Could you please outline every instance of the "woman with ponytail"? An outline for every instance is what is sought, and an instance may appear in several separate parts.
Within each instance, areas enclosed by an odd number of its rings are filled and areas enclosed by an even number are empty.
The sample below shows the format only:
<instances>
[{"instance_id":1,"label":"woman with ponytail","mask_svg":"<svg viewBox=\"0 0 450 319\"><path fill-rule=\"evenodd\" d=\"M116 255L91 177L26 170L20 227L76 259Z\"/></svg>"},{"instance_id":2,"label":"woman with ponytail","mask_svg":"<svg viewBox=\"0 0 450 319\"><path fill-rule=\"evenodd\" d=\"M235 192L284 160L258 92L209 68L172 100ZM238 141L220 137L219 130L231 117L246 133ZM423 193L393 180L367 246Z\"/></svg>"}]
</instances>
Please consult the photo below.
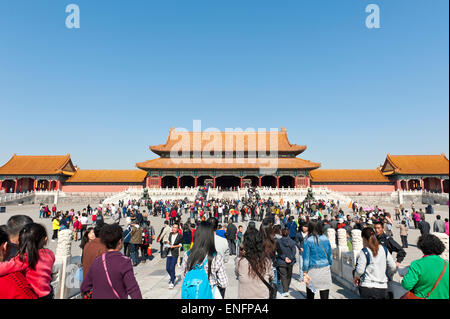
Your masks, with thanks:
<instances>
[{"instance_id":1,"label":"woman with ponytail","mask_svg":"<svg viewBox=\"0 0 450 319\"><path fill-rule=\"evenodd\" d=\"M39 224L31 223L23 227L19 234L19 247L17 255L7 262L0 263L0 276L6 275L15 272L23 272L31 287L38 297L44 299L53 299L53 289L51 285L52 277L52 270L55 259L54 253L51 250L44 248L47 243L47 233L45 227Z\"/></svg>"},{"instance_id":2,"label":"woman with ponytail","mask_svg":"<svg viewBox=\"0 0 450 319\"><path fill-rule=\"evenodd\" d=\"M388 278L386 273L391 277L396 271L396 265L394 260L388 250L378 242L375 232L372 228L367 227L362 230L363 247L356 262L356 267L354 275L354 281L355 285L359 286L359 291L361 299L386 299L388 290Z\"/></svg>"}]
</instances>

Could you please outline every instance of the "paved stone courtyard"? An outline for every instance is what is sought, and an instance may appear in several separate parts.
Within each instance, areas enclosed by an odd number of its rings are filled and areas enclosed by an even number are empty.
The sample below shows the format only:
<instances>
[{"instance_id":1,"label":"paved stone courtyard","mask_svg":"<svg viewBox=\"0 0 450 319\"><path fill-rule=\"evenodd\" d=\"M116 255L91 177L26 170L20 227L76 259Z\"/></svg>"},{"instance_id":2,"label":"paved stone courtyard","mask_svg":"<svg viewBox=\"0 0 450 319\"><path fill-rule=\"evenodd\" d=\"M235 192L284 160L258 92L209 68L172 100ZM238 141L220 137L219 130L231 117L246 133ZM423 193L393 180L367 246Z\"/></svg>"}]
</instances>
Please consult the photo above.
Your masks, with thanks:
<instances>
[{"instance_id":1,"label":"paved stone courtyard","mask_svg":"<svg viewBox=\"0 0 450 319\"><path fill-rule=\"evenodd\" d=\"M181 298L181 285L180 276L181 269L177 265L176 272L178 278L174 289L168 289L169 277L165 269L165 261L160 258L159 252L155 251L159 248L159 243L154 242L154 252L152 260L148 260L145 264L140 264L134 268L136 277L141 289L144 298L149 299L177 299ZM9 217L18 214L22 214L30 216L34 221L45 225L49 236L48 248L56 251L56 243L50 240L52 232L51 219L39 219L39 205L15 205L6 207L6 213L0 213L0 225L5 224ZM407 255L400 267L404 267L410 264L412 261L421 257L421 252L417 248L415 244L420 234L419 230L410 229L408 239L410 246L406 249ZM234 256L226 263L226 267L229 283L225 297L227 299L233 299L237 298L238 283L234 274ZM306 299L306 294L305 284L298 282L299 274L298 263L294 267L294 272L288 299ZM357 299L359 297L338 283L334 283L330 295L330 299ZM437 214L441 215L443 219L449 217L449 210L447 205L434 205L435 215L426 215L426 219L432 227ZM150 221L158 235L164 220L160 217L150 217ZM58 210L66 210L73 209L81 211L86 205L75 205L66 204L64 205L58 205ZM72 242L72 256L81 256L81 248L79 248L79 242ZM394 239L401 243L398 229L394 228ZM385 205L380 207L392 213L394 206ZM105 223L112 223L111 217L105 217ZM424 211L425 205L416 205L417 209L422 208ZM239 222L238 225L243 225L245 232L246 223ZM120 223L123 227L126 221L122 218ZM350 213L351 209L343 208L344 211ZM184 221L189 217L185 215L182 220ZM401 280L398 275L393 279ZM258 229L260 224L256 222Z\"/></svg>"}]
</instances>

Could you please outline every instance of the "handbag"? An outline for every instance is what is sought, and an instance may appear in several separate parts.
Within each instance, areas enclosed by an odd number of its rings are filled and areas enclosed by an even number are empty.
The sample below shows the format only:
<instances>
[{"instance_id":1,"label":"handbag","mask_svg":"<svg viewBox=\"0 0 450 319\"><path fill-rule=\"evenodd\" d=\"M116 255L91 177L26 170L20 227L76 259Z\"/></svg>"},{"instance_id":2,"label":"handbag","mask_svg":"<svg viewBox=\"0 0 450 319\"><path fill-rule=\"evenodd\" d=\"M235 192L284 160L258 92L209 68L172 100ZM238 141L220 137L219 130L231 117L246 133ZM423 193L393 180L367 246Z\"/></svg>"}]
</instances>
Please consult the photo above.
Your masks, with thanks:
<instances>
[{"instance_id":1,"label":"handbag","mask_svg":"<svg viewBox=\"0 0 450 319\"><path fill-rule=\"evenodd\" d=\"M409 291L399 299L427 299L437 286L445 273L447 267L447 263L448 262L444 261L444 268L442 272L434 285L431 291L429 292L428 293L426 297L419 297L415 295L412 291Z\"/></svg>"},{"instance_id":2,"label":"handbag","mask_svg":"<svg viewBox=\"0 0 450 319\"><path fill-rule=\"evenodd\" d=\"M150 256L151 256L152 252L152 247L150 244L149 247L147 249L147 255Z\"/></svg>"},{"instance_id":3,"label":"handbag","mask_svg":"<svg viewBox=\"0 0 450 319\"><path fill-rule=\"evenodd\" d=\"M269 290L269 299L276 299L277 293L278 288L276 283L273 283L273 282L269 284L260 273L257 272L253 266L248 258L244 256L246 258L250 265L252 269L257 275L260 279L266 286Z\"/></svg>"}]
</instances>

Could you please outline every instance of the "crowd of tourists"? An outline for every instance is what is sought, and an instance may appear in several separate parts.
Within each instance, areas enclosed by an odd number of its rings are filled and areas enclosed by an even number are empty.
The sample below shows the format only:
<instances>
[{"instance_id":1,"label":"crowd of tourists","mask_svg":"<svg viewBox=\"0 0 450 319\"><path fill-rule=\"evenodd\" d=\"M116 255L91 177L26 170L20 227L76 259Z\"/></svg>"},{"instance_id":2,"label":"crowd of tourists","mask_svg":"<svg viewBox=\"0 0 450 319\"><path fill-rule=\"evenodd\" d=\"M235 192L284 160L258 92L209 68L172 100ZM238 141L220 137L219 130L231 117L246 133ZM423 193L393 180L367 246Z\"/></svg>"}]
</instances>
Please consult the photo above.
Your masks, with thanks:
<instances>
[{"instance_id":1,"label":"crowd of tourists","mask_svg":"<svg viewBox=\"0 0 450 319\"><path fill-rule=\"evenodd\" d=\"M406 222L418 214L421 220L415 225L422 233L416 245L425 256L412 262L402 281L402 286L409 292L404 298L449 298L447 263L440 256L445 249L440 239L430 233L431 227L422 215L413 208L411 216L403 206L395 210L395 222L390 213L378 207L367 209L353 205L351 214L345 214L338 202L318 200L289 203L277 203L254 196L239 200L206 200L205 192L200 192L195 201L181 200L164 201L148 199L94 207L89 206L81 211L60 211L41 204L39 218L52 218L53 240L57 239L59 230L69 229L73 232L72 241L79 241L82 252L82 276L81 291L85 299L128 298L142 299L142 294L134 273L134 267L153 258L156 250L165 261L169 277L168 290L180 285L183 299L225 299L229 281L225 268L225 263L234 262L234 274L238 281L238 299L275 298L278 292L283 297L288 297L293 276L298 271L298 281L306 283L306 299L314 299L317 294L322 299L328 299L332 285L331 268L333 261L328 229L346 229L350 251L352 230L361 229L364 248L359 255L354 272L354 280L361 298L384 299L393 297L390 288L392 277L406 256L407 232L414 224ZM52 269L55 259L53 252L46 248L48 239L45 227L23 214L10 217L6 225L0 227L0 298L53 298ZM448 221L436 216L432 231L448 233ZM164 225L157 233L149 220L153 217L164 218ZM393 227L400 227L401 245L393 238ZM177 265L182 275L178 283L176 274ZM113 223L106 224L103 216L109 216ZM256 228L256 222L261 222L260 227ZM155 241L158 247L153 247Z\"/></svg>"}]
</instances>

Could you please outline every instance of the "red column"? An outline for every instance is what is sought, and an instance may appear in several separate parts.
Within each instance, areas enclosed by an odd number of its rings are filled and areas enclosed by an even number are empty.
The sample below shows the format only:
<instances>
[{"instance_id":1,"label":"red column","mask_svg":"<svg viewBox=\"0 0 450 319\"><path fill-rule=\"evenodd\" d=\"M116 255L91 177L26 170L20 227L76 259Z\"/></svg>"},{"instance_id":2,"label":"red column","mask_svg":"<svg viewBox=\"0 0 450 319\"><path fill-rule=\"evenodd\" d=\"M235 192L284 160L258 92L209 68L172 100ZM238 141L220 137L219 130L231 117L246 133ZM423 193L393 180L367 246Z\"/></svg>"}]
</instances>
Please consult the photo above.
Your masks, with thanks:
<instances>
[{"instance_id":1,"label":"red column","mask_svg":"<svg viewBox=\"0 0 450 319\"><path fill-rule=\"evenodd\" d=\"M406 180L406 190L409 190L409 180Z\"/></svg>"},{"instance_id":2,"label":"red column","mask_svg":"<svg viewBox=\"0 0 450 319\"><path fill-rule=\"evenodd\" d=\"M420 181L420 186L422 191L424 191L424 181L422 178Z\"/></svg>"},{"instance_id":3,"label":"red column","mask_svg":"<svg viewBox=\"0 0 450 319\"><path fill-rule=\"evenodd\" d=\"M295 181L294 188L298 188L298 179L296 175L295 177Z\"/></svg>"},{"instance_id":4,"label":"red column","mask_svg":"<svg viewBox=\"0 0 450 319\"><path fill-rule=\"evenodd\" d=\"M17 179L15 180L14 193L18 192L17 191L18 181Z\"/></svg>"},{"instance_id":5,"label":"red column","mask_svg":"<svg viewBox=\"0 0 450 319\"><path fill-rule=\"evenodd\" d=\"M33 183L33 191L36 191L37 185L37 179L35 179Z\"/></svg>"},{"instance_id":6,"label":"red column","mask_svg":"<svg viewBox=\"0 0 450 319\"><path fill-rule=\"evenodd\" d=\"M243 188L243 177L240 177L240 188Z\"/></svg>"},{"instance_id":7,"label":"red column","mask_svg":"<svg viewBox=\"0 0 450 319\"><path fill-rule=\"evenodd\" d=\"M261 178L263 177L259 176L258 179L259 179L258 181L258 185L260 188L262 184L261 183Z\"/></svg>"},{"instance_id":8,"label":"red column","mask_svg":"<svg viewBox=\"0 0 450 319\"><path fill-rule=\"evenodd\" d=\"M308 188L311 187L310 178L311 177L306 177L305 179L306 183L306 187Z\"/></svg>"},{"instance_id":9,"label":"red column","mask_svg":"<svg viewBox=\"0 0 450 319\"><path fill-rule=\"evenodd\" d=\"M444 188L443 181L445 180L441 179L440 180L441 193L444 193Z\"/></svg>"},{"instance_id":10,"label":"red column","mask_svg":"<svg viewBox=\"0 0 450 319\"><path fill-rule=\"evenodd\" d=\"M197 187L197 176L194 176L194 179L195 187Z\"/></svg>"},{"instance_id":11,"label":"red column","mask_svg":"<svg viewBox=\"0 0 450 319\"><path fill-rule=\"evenodd\" d=\"M58 180L56 182L56 190L60 191L61 189L61 182L62 181Z\"/></svg>"},{"instance_id":12,"label":"red column","mask_svg":"<svg viewBox=\"0 0 450 319\"><path fill-rule=\"evenodd\" d=\"M0 180L0 192L2 189L2 182L4 181Z\"/></svg>"},{"instance_id":13,"label":"red column","mask_svg":"<svg viewBox=\"0 0 450 319\"><path fill-rule=\"evenodd\" d=\"M161 189L162 185L162 176L160 176L159 179L159 186Z\"/></svg>"},{"instance_id":14,"label":"red column","mask_svg":"<svg viewBox=\"0 0 450 319\"><path fill-rule=\"evenodd\" d=\"M180 186L180 178L181 177L177 176L177 188L181 187Z\"/></svg>"},{"instance_id":15,"label":"red column","mask_svg":"<svg viewBox=\"0 0 450 319\"><path fill-rule=\"evenodd\" d=\"M279 188L279 176L277 176L276 179L276 187Z\"/></svg>"},{"instance_id":16,"label":"red column","mask_svg":"<svg viewBox=\"0 0 450 319\"><path fill-rule=\"evenodd\" d=\"M146 187L149 188L151 187L151 177L147 177L146 180Z\"/></svg>"},{"instance_id":17,"label":"red column","mask_svg":"<svg viewBox=\"0 0 450 319\"><path fill-rule=\"evenodd\" d=\"M216 186L216 178L217 177L213 176L213 188L217 187Z\"/></svg>"}]
</instances>

